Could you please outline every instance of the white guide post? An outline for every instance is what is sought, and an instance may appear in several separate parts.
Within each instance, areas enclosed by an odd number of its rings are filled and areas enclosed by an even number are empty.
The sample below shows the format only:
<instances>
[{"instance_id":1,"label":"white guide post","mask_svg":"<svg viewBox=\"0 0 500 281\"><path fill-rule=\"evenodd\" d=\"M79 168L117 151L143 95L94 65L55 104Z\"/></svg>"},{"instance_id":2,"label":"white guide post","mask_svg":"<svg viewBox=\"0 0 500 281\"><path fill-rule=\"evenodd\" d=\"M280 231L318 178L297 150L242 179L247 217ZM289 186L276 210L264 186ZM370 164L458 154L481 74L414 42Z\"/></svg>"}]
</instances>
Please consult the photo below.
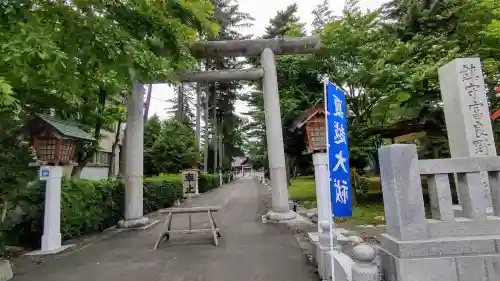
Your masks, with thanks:
<instances>
[{"instance_id":1,"label":"white guide post","mask_svg":"<svg viewBox=\"0 0 500 281\"><path fill-rule=\"evenodd\" d=\"M61 211L61 184L63 173L63 168L60 166L42 166L40 169L40 180L46 181L45 194L44 221L43 235L41 239L41 248L40 250L28 253L27 255L38 255L55 254L75 245L68 245L62 246L61 241L60 225Z\"/></svg>"}]
</instances>

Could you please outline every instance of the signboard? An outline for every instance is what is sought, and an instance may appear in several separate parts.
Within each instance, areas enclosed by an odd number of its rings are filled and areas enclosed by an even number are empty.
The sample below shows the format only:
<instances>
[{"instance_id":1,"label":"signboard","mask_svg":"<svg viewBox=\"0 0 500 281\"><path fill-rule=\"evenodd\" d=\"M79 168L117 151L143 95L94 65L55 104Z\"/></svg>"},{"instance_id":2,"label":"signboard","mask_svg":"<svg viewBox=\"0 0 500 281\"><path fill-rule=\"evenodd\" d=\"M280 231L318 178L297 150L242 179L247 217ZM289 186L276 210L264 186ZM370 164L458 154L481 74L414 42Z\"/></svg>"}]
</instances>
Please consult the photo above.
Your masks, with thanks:
<instances>
[{"instance_id":1,"label":"signboard","mask_svg":"<svg viewBox=\"0 0 500 281\"><path fill-rule=\"evenodd\" d=\"M346 120L347 116L346 103L344 92L331 82L325 81L325 94L327 145L327 150L329 162L328 166L329 168L330 184L332 208L332 214L336 217L348 217L352 216L351 190L351 184L349 164L347 128L347 124Z\"/></svg>"},{"instance_id":2,"label":"signboard","mask_svg":"<svg viewBox=\"0 0 500 281\"><path fill-rule=\"evenodd\" d=\"M183 191L184 195L194 194L198 194L198 170L194 169L188 169L190 170L186 170L182 171Z\"/></svg>"},{"instance_id":3,"label":"signboard","mask_svg":"<svg viewBox=\"0 0 500 281\"><path fill-rule=\"evenodd\" d=\"M48 167L42 167L44 166L40 167L39 174L39 179L43 181L44 180L46 180L50 178L50 168Z\"/></svg>"}]
</instances>

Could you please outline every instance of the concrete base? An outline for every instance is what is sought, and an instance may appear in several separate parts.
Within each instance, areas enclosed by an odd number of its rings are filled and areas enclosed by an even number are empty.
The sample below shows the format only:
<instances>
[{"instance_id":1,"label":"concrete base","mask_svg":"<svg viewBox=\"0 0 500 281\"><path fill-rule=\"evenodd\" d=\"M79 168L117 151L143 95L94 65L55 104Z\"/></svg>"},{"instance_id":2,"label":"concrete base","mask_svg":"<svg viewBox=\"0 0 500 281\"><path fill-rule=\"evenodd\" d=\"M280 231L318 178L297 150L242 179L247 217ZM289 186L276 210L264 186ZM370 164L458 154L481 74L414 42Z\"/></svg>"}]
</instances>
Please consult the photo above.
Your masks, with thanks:
<instances>
[{"instance_id":1,"label":"concrete base","mask_svg":"<svg viewBox=\"0 0 500 281\"><path fill-rule=\"evenodd\" d=\"M284 221L291 220L295 219L298 215L298 214L292 211L284 212L278 212L270 211L266 216L269 221L280 222Z\"/></svg>"},{"instance_id":2,"label":"concrete base","mask_svg":"<svg viewBox=\"0 0 500 281\"><path fill-rule=\"evenodd\" d=\"M452 207L454 214L455 218L459 217L463 217L463 210L461 205L453 205ZM493 216L493 207L487 207L486 210L486 215L489 216Z\"/></svg>"},{"instance_id":3,"label":"concrete base","mask_svg":"<svg viewBox=\"0 0 500 281\"><path fill-rule=\"evenodd\" d=\"M146 225L141 226L126 228L120 228L123 230L146 230L150 228L155 226L157 224L161 222L158 220L152 220Z\"/></svg>"},{"instance_id":4,"label":"concrete base","mask_svg":"<svg viewBox=\"0 0 500 281\"><path fill-rule=\"evenodd\" d=\"M338 281L352 281L352 267L355 262L347 255L339 251L335 250L332 251L328 248L321 247L318 242L316 244L316 251L315 256L317 264L318 270L318 274L321 280L332 280L332 273L334 273L335 277L333 280ZM332 259L333 260L334 267L332 272Z\"/></svg>"},{"instance_id":5,"label":"concrete base","mask_svg":"<svg viewBox=\"0 0 500 281\"><path fill-rule=\"evenodd\" d=\"M335 231L336 235L336 239L339 244L350 244L353 242L349 238L342 234L344 233L336 229ZM308 233L309 239L314 242L319 242L319 233L317 232L310 232L312 233Z\"/></svg>"},{"instance_id":6,"label":"concrete base","mask_svg":"<svg viewBox=\"0 0 500 281\"><path fill-rule=\"evenodd\" d=\"M75 244L71 244L67 245L64 245L58 248L51 250L38 250L27 253L25 255L29 256L48 255L56 254L61 252L65 250L75 246ZM0 278L0 280L4 280L2 279Z\"/></svg>"},{"instance_id":7,"label":"concrete base","mask_svg":"<svg viewBox=\"0 0 500 281\"><path fill-rule=\"evenodd\" d=\"M318 269L318 273L321 280L331 280L332 274L332 270L331 266L332 254L335 266L335 274L336 280L345 281L351 281L351 272L352 266L354 262L349 256L337 250L331 251L329 247L322 247L319 242L319 236L317 232L308 233L309 238L314 244L313 262L314 262ZM343 235L341 233L344 231L336 231L338 236L340 244L345 243L350 243L351 241Z\"/></svg>"},{"instance_id":8,"label":"concrete base","mask_svg":"<svg viewBox=\"0 0 500 281\"><path fill-rule=\"evenodd\" d=\"M4 260L0 259L0 281L5 281L10 280L13 278L13 274L10 262L8 260Z\"/></svg>"},{"instance_id":9,"label":"concrete base","mask_svg":"<svg viewBox=\"0 0 500 281\"><path fill-rule=\"evenodd\" d=\"M386 281L436 280L445 281L474 280L489 281L500 280L500 255L497 251L498 243L500 236L487 235L462 237L450 237L421 240L402 241L383 233L379 238L380 244L379 252L384 276Z\"/></svg>"},{"instance_id":10,"label":"concrete base","mask_svg":"<svg viewBox=\"0 0 500 281\"><path fill-rule=\"evenodd\" d=\"M391 281L437 280L444 281L474 280L489 281L500 280L500 255L480 255L452 257L448 256L432 258L422 258L400 259L381 249L379 252L382 263L382 272L384 280Z\"/></svg>"},{"instance_id":11,"label":"concrete base","mask_svg":"<svg viewBox=\"0 0 500 281\"><path fill-rule=\"evenodd\" d=\"M150 222L149 218L145 217L142 217L142 218L130 220L121 220L118 222L118 226L119 228L128 229L134 229L141 228L150 224Z\"/></svg>"}]
</instances>

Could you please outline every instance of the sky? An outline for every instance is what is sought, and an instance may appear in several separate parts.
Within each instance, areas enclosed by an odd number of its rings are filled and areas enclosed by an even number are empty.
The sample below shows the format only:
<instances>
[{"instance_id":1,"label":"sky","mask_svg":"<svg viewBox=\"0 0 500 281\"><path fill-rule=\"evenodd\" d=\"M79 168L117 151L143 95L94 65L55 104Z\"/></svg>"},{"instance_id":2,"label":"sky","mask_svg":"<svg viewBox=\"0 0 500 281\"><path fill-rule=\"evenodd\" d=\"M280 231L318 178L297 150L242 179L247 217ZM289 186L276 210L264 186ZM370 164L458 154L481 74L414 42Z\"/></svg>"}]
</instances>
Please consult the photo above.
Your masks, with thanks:
<instances>
[{"instance_id":1,"label":"sky","mask_svg":"<svg viewBox=\"0 0 500 281\"><path fill-rule=\"evenodd\" d=\"M298 12L301 22L306 23L306 29L310 31L313 18L312 12L317 5L322 3L324 0L239 0L240 7L240 11L249 13L255 19L253 27L241 31L247 34L252 34L256 37L262 36L265 32L265 28L268 24L270 19L275 16L278 11L283 10L290 4L297 3L299 8ZM168 100L174 98L174 92L172 87L167 84L153 84L152 96L149 114L151 116L155 114L162 119L168 119L173 114L166 111L173 106ZM362 10L375 9L388 0L360 0L358 5ZM335 15L340 15L344 4L344 0L329 0L330 8ZM248 111L248 106L243 102L237 101L235 105L236 112L240 114Z\"/></svg>"}]
</instances>

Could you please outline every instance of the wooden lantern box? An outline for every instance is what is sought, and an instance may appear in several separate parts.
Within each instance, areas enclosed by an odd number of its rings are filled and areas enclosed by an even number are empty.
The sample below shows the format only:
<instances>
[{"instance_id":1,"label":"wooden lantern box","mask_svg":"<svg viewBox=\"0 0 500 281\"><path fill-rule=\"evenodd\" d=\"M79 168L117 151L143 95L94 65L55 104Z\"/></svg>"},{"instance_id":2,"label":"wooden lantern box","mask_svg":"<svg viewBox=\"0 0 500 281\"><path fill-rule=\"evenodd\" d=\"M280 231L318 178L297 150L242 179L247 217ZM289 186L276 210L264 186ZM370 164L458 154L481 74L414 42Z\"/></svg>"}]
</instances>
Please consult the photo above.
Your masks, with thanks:
<instances>
[{"instance_id":1,"label":"wooden lantern box","mask_svg":"<svg viewBox=\"0 0 500 281\"><path fill-rule=\"evenodd\" d=\"M307 153L323 152L326 151L326 143L325 114L325 110L323 105L318 105L304 112L294 123L292 130L300 130L305 129L305 133L307 137Z\"/></svg>"},{"instance_id":2,"label":"wooden lantern box","mask_svg":"<svg viewBox=\"0 0 500 281\"><path fill-rule=\"evenodd\" d=\"M39 114L36 114L34 119L33 119L24 127L27 131L32 139L38 162L45 165L66 165L71 164L77 145L77 141L81 140L86 141L91 141L95 140L92 136L79 128L76 124L66 121L59 120L53 117Z\"/></svg>"}]
</instances>

